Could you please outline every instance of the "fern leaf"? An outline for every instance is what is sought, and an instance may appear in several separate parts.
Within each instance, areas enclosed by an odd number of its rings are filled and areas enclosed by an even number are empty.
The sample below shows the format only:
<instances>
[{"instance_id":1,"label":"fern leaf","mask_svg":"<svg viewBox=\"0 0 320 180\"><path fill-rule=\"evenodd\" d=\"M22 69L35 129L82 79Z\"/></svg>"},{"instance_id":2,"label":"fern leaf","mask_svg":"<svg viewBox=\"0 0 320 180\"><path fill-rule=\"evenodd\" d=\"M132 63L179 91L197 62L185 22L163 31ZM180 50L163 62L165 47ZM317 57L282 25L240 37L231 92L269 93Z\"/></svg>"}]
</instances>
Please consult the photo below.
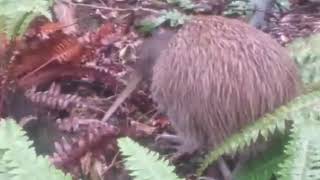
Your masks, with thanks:
<instances>
[{"instance_id":1,"label":"fern leaf","mask_svg":"<svg viewBox=\"0 0 320 180\"><path fill-rule=\"evenodd\" d=\"M175 168L172 166L170 166L168 161L161 159L158 153L150 151L147 149L139 145L128 137L118 139L118 145L123 156L125 156L125 165L127 169L131 171L131 176L135 177L135 180L160 180L164 179L169 180L181 180L174 172Z\"/></svg>"},{"instance_id":2,"label":"fern leaf","mask_svg":"<svg viewBox=\"0 0 320 180\"><path fill-rule=\"evenodd\" d=\"M7 33L13 32L15 34L10 34L9 33L10 37L17 36L19 36L17 37L22 36L29 26L30 23L38 16L40 16L40 14L34 13L29 13L27 14L16 24L15 29L14 31L7 31Z\"/></svg>"},{"instance_id":3,"label":"fern leaf","mask_svg":"<svg viewBox=\"0 0 320 180\"><path fill-rule=\"evenodd\" d=\"M252 4L247 0L233 0L235 1L230 1L227 6L224 12L222 13L226 16L241 15L250 15L252 14L250 9L252 9L254 8Z\"/></svg>"},{"instance_id":4,"label":"fern leaf","mask_svg":"<svg viewBox=\"0 0 320 180\"><path fill-rule=\"evenodd\" d=\"M4 27L0 27L0 29L4 29L4 33L5 31L11 40L13 38L16 36L20 36L23 34L30 23L36 16L38 16L42 15L46 17L50 20L52 19L51 13L50 13L49 9L53 2L52 0L27 0L19 1L19 3L16 2L18 1L12 0L0 0L0 15Z\"/></svg>"},{"instance_id":5,"label":"fern leaf","mask_svg":"<svg viewBox=\"0 0 320 180\"><path fill-rule=\"evenodd\" d=\"M270 180L277 171L278 169L279 164L283 162L286 156L283 152L285 144L288 140L288 136L284 136L280 133L275 140L278 140L276 141L272 141L272 146L269 147L264 153L259 155L258 157L254 159L250 159L239 171L234 174L234 177L238 180Z\"/></svg>"},{"instance_id":6,"label":"fern leaf","mask_svg":"<svg viewBox=\"0 0 320 180\"><path fill-rule=\"evenodd\" d=\"M50 180L71 180L71 175L64 175L64 173L59 170L55 169L49 161L47 157L37 156L31 142L27 137L25 131L14 121L10 119L6 120L2 119L0 123L0 178L4 177L9 180L39 180L43 179Z\"/></svg>"},{"instance_id":7,"label":"fern leaf","mask_svg":"<svg viewBox=\"0 0 320 180\"><path fill-rule=\"evenodd\" d=\"M50 19L51 19L51 15L49 12L49 7L52 5L53 1L51 0L29 0L19 1L19 3L16 2L18 1L12 0L0 0L0 14L6 16L13 16L17 13L23 12L26 13L30 12L39 13L45 16Z\"/></svg>"},{"instance_id":8,"label":"fern leaf","mask_svg":"<svg viewBox=\"0 0 320 180\"><path fill-rule=\"evenodd\" d=\"M188 16L184 15L186 14L181 13L178 11L174 9L175 10L169 11L163 11L162 14L162 19L163 17L166 22L168 20L170 22L170 26L173 27L174 27L184 24L187 19L188 21Z\"/></svg>"},{"instance_id":9,"label":"fern leaf","mask_svg":"<svg viewBox=\"0 0 320 180\"><path fill-rule=\"evenodd\" d=\"M217 160L221 155L226 154L233 154L247 146L248 146L252 143L256 142L257 138L261 135L266 139L272 134L273 134L277 128L282 133L285 129L285 121L288 120L291 113L296 112L304 108L318 103L320 99L320 91L314 91L314 92L304 95L298 97L293 100L286 105L284 105L278 108L273 112L265 115L253 123L246 127L238 133L226 139L224 143L214 150L207 155L204 162L202 162L197 172L198 175L201 175L206 168L213 162Z\"/></svg>"},{"instance_id":10,"label":"fern leaf","mask_svg":"<svg viewBox=\"0 0 320 180\"><path fill-rule=\"evenodd\" d=\"M138 26L139 31L141 32L148 33L158 27L165 22L169 22L169 23L171 27L175 27L183 24L187 21L189 17L187 15L183 14L176 10L172 10L168 11L164 10L165 11L161 11L160 16L156 18L150 20L146 19L141 22Z\"/></svg>"},{"instance_id":11,"label":"fern leaf","mask_svg":"<svg viewBox=\"0 0 320 180\"><path fill-rule=\"evenodd\" d=\"M182 8L186 10L190 10L194 8L195 6L195 4L190 0L167 0L168 3L172 4L176 4L180 6Z\"/></svg>"},{"instance_id":12,"label":"fern leaf","mask_svg":"<svg viewBox=\"0 0 320 180\"><path fill-rule=\"evenodd\" d=\"M299 121L294 121L293 126L291 130L291 139L286 146L285 152L288 156L285 161L285 162L280 165L281 168L278 174L280 176L279 180L311 180L320 179L320 133L319 135L320 127L320 116L319 112L315 112L310 110L306 110L306 111L294 113L294 117Z\"/></svg>"},{"instance_id":13,"label":"fern leaf","mask_svg":"<svg viewBox=\"0 0 320 180\"><path fill-rule=\"evenodd\" d=\"M320 53L318 49L320 42L320 33L309 36L309 37L305 38L299 38L288 44L288 48L290 51L291 55L299 66L300 68L300 72L303 82L307 84L312 83L319 82L320 80Z\"/></svg>"},{"instance_id":14,"label":"fern leaf","mask_svg":"<svg viewBox=\"0 0 320 180\"><path fill-rule=\"evenodd\" d=\"M38 15L34 14L26 13L22 13L20 14L16 14L15 17L6 17L5 22L4 32L10 37L20 36L25 32L28 27L29 23Z\"/></svg>"}]
</instances>

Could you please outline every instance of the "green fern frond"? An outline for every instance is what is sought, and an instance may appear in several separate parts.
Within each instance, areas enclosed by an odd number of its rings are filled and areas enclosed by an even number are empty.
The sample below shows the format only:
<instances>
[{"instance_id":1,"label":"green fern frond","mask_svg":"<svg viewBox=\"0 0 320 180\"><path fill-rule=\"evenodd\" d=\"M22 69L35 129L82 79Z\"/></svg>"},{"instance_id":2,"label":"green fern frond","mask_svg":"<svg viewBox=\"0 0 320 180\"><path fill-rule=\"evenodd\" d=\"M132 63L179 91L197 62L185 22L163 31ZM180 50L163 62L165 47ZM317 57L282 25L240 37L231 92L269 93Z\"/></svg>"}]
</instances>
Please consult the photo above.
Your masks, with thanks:
<instances>
[{"instance_id":1,"label":"green fern frond","mask_svg":"<svg viewBox=\"0 0 320 180\"><path fill-rule=\"evenodd\" d=\"M166 11L168 10L161 11L160 15L159 16L155 18L150 20L148 19L143 20L138 26L138 30L141 32L148 33L152 31L156 28L163 24L163 23L168 22L171 27L175 27L184 24L189 18L188 16L174 9L175 10Z\"/></svg>"},{"instance_id":2,"label":"green fern frond","mask_svg":"<svg viewBox=\"0 0 320 180\"><path fill-rule=\"evenodd\" d=\"M230 1L230 2L227 6L224 12L222 13L226 16L243 15L251 15L252 13L253 6L252 3L248 2L251 0L233 0L235 1Z\"/></svg>"},{"instance_id":3,"label":"green fern frond","mask_svg":"<svg viewBox=\"0 0 320 180\"><path fill-rule=\"evenodd\" d=\"M166 2L170 4L177 5L183 9L186 10L190 10L194 8L195 6L195 5L192 0L166 0Z\"/></svg>"},{"instance_id":4,"label":"green fern frond","mask_svg":"<svg viewBox=\"0 0 320 180\"><path fill-rule=\"evenodd\" d=\"M320 53L319 49L320 41L320 35L319 33L310 36L306 38L298 38L292 42L287 46L290 51L291 55L295 60L299 67L301 76L304 83L307 84L318 82L320 81Z\"/></svg>"},{"instance_id":5,"label":"green fern frond","mask_svg":"<svg viewBox=\"0 0 320 180\"><path fill-rule=\"evenodd\" d=\"M10 39L15 37L16 36L21 36L25 31L31 21L36 17L42 15L46 17L50 20L52 19L51 13L50 13L49 9L51 6L53 2L52 0L25 0L17 2L16 0L0 0L0 16L2 21L2 25L5 27L0 27L5 32L6 32Z\"/></svg>"},{"instance_id":6,"label":"green fern frond","mask_svg":"<svg viewBox=\"0 0 320 180\"><path fill-rule=\"evenodd\" d=\"M299 112L293 114L294 118L299 120L293 122L293 128L291 128L291 139L286 146L285 152L288 157L286 159L280 166L280 170L277 174L280 176L279 180L311 180L320 179L320 122L320 116L319 112L305 110L307 111Z\"/></svg>"},{"instance_id":7,"label":"green fern frond","mask_svg":"<svg viewBox=\"0 0 320 180\"><path fill-rule=\"evenodd\" d=\"M180 26L178 25L182 25L184 24L187 19L188 21L188 16L182 13L175 9L171 11L163 11L162 13L162 17L166 20L164 21L168 21L170 22L170 26L173 27Z\"/></svg>"},{"instance_id":8,"label":"green fern frond","mask_svg":"<svg viewBox=\"0 0 320 180\"><path fill-rule=\"evenodd\" d=\"M147 149L141 146L126 136L125 138L118 138L118 145L123 156L125 156L125 165L127 169L131 171L130 175L134 177L135 180L160 180L164 179L169 180L182 180L174 172L175 168L172 166L170 166L168 161L161 159L158 153L150 151Z\"/></svg>"},{"instance_id":9,"label":"green fern frond","mask_svg":"<svg viewBox=\"0 0 320 180\"><path fill-rule=\"evenodd\" d=\"M285 121L289 119L289 115L294 112L301 110L303 108L308 107L315 104L319 102L320 98L320 91L314 91L314 92L304 95L298 97L293 100L286 105L284 105L278 108L273 112L265 115L236 134L225 140L223 144L222 144L217 148L208 154L205 159L201 164L197 172L198 175L201 175L206 168L213 162L217 160L221 155L228 154L232 154L243 149L244 147L248 146L252 143L256 142L260 134L266 141L270 135L274 133L277 128L282 133L285 129Z\"/></svg>"},{"instance_id":10,"label":"green fern frond","mask_svg":"<svg viewBox=\"0 0 320 180\"><path fill-rule=\"evenodd\" d=\"M40 180L44 179L49 180L70 180L72 179L70 175L66 175L61 171L55 168L49 161L47 157L37 156L31 142L26 135L25 131L13 120L10 119L6 120L2 119L0 123L0 178L11 180Z\"/></svg>"},{"instance_id":11,"label":"green fern frond","mask_svg":"<svg viewBox=\"0 0 320 180\"><path fill-rule=\"evenodd\" d=\"M176 4L182 8L186 10L190 10L194 8L195 6L195 4L190 0L167 0L168 3L172 4Z\"/></svg>"},{"instance_id":12,"label":"green fern frond","mask_svg":"<svg viewBox=\"0 0 320 180\"><path fill-rule=\"evenodd\" d=\"M153 30L159 26L164 22L163 19L156 19L152 21L153 20L149 20L145 19L143 20L139 23L137 27L139 32L145 33L149 33L153 31Z\"/></svg>"},{"instance_id":13,"label":"green fern frond","mask_svg":"<svg viewBox=\"0 0 320 180\"><path fill-rule=\"evenodd\" d=\"M16 16L14 18L10 17L5 18L5 23L4 32L9 36L7 37L12 37L19 36L23 35L31 21L40 14L28 13L23 13L21 14L16 14Z\"/></svg>"},{"instance_id":14,"label":"green fern frond","mask_svg":"<svg viewBox=\"0 0 320 180\"><path fill-rule=\"evenodd\" d=\"M5 32L5 20L6 18L4 16L0 16L0 32Z\"/></svg>"},{"instance_id":15,"label":"green fern frond","mask_svg":"<svg viewBox=\"0 0 320 180\"><path fill-rule=\"evenodd\" d=\"M27 13L29 12L42 14L43 15L50 19L51 19L51 13L49 13L49 7L52 5L53 1L51 0L29 0L19 1L19 3L16 2L18 1L12 0L0 0L0 14L6 16L12 17L16 14L22 12Z\"/></svg>"},{"instance_id":16,"label":"green fern frond","mask_svg":"<svg viewBox=\"0 0 320 180\"><path fill-rule=\"evenodd\" d=\"M270 180L273 176L278 170L278 165L284 161L286 157L283 151L284 151L284 147L288 140L288 136L283 136L283 134L279 134L279 135L274 138L276 139L273 139L272 143L268 148L268 149L255 158L251 159L238 170L233 176L238 180Z\"/></svg>"}]
</instances>

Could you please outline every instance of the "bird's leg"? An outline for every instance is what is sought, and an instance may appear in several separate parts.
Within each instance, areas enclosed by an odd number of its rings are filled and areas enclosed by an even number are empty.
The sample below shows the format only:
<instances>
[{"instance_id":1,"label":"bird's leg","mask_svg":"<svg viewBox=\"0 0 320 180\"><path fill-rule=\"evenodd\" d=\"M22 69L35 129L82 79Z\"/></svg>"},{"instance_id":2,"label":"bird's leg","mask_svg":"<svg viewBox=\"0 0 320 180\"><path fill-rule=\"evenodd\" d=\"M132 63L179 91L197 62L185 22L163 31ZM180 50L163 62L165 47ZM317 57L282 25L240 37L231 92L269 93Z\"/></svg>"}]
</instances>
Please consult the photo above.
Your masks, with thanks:
<instances>
[{"instance_id":1,"label":"bird's leg","mask_svg":"<svg viewBox=\"0 0 320 180\"><path fill-rule=\"evenodd\" d=\"M175 161L179 159L183 156L192 154L196 152L199 148L200 147L199 144L194 141L192 141L187 138L182 138L182 136L175 135L169 134L160 134L162 135L158 135L155 140L157 145L163 149L171 149L176 150L176 152L172 154L170 160Z\"/></svg>"},{"instance_id":2,"label":"bird's leg","mask_svg":"<svg viewBox=\"0 0 320 180\"><path fill-rule=\"evenodd\" d=\"M218 160L218 166L224 179L225 180L231 180L232 178L232 173L230 169L223 158L221 156Z\"/></svg>"}]
</instances>

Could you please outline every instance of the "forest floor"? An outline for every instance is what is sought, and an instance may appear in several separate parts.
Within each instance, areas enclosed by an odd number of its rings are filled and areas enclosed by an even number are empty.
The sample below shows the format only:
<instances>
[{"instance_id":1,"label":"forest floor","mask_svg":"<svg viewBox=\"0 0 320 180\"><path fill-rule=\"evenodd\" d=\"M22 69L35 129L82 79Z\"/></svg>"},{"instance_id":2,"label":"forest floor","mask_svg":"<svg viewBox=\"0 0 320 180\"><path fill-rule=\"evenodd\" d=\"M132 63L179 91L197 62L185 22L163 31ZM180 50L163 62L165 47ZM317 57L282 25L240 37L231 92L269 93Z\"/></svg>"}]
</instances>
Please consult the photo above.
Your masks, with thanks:
<instances>
[{"instance_id":1,"label":"forest floor","mask_svg":"<svg viewBox=\"0 0 320 180\"><path fill-rule=\"evenodd\" d=\"M128 136L151 149L168 155L168 152L160 152L154 144L154 137L164 132L174 133L167 118L162 114L158 113L155 105L149 96L148 83L142 84L121 106L106 123L100 120L118 95L125 87L128 82L128 77L136 60L137 47L143 42L146 33L161 26L168 28L169 24L157 23L160 21L169 20L174 28L178 28L183 24L185 16L193 12L186 10L182 10L176 6L163 1L149 0L65 0L57 1L53 8L54 21L50 22L43 18L36 19L28 29L23 39L18 42L10 59L13 59L6 72L9 80L15 82L8 87L2 96L3 103L1 110L4 116L11 116L27 129L30 137L35 143L37 153L51 155L52 162L59 168L70 173L76 177L90 180L107 179L130 179L127 172L124 168L116 141L118 137ZM182 161L176 165L180 175L191 179L197 165L197 158L190 161ZM248 19L246 11L238 8L233 15L244 20ZM215 4L214 8L210 9L211 13L221 12L221 7L230 13L224 4ZM272 32L274 37L279 41L286 40L292 36L285 37ZM162 10L174 10L179 9L182 13L166 13ZM277 16L280 22L289 10L284 10L283 14ZM203 9L197 13L208 11L208 6L203 5ZM0 48L0 59L5 48L3 44ZM191 2L184 0L179 3L183 2L187 8ZM275 27L285 28L283 24ZM305 11L299 14L309 13Z\"/></svg>"}]
</instances>

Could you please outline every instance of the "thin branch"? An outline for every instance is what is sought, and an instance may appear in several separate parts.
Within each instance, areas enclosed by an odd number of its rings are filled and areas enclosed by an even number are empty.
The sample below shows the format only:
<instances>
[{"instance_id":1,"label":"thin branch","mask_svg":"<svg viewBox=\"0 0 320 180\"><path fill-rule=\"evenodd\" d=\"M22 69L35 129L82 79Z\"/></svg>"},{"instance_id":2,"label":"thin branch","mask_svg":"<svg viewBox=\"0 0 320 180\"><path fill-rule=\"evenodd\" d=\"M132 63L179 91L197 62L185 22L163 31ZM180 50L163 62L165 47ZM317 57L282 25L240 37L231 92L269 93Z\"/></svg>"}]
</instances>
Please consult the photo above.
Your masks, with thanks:
<instances>
[{"instance_id":1,"label":"thin branch","mask_svg":"<svg viewBox=\"0 0 320 180\"><path fill-rule=\"evenodd\" d=\"M104 6L104 7L96 5L87 4L81 3L75 3L71 2L71 4L78 6L88 7L89 8L100 9L114 11L144 11L153 13L157 14L161 13L158 11L153 9L140 7L136 8L126 8L110 7Z\"/></svg>"},{"instance_id":2,"label":"thin branch","mask_svg":"<svg viewBox=\"0 0 320 180\"><path fill-rule=\"evenodd\" d=\"M110 164L103 170L103 174L106 174L111 168L115 166L117 161L116 161L119 154L119 151L118 151L113 158Z\"/></svg>"},{"instance_id":3,"label":"thin branch","mask_svg":"<svg viewBox=\"0 0 320 180\"><path fill-rule=\"evenodd\" d=\"M99 0L100 3L106 7L107 7L107 5L103 0Z\"/></svg>"}]
</instances>

